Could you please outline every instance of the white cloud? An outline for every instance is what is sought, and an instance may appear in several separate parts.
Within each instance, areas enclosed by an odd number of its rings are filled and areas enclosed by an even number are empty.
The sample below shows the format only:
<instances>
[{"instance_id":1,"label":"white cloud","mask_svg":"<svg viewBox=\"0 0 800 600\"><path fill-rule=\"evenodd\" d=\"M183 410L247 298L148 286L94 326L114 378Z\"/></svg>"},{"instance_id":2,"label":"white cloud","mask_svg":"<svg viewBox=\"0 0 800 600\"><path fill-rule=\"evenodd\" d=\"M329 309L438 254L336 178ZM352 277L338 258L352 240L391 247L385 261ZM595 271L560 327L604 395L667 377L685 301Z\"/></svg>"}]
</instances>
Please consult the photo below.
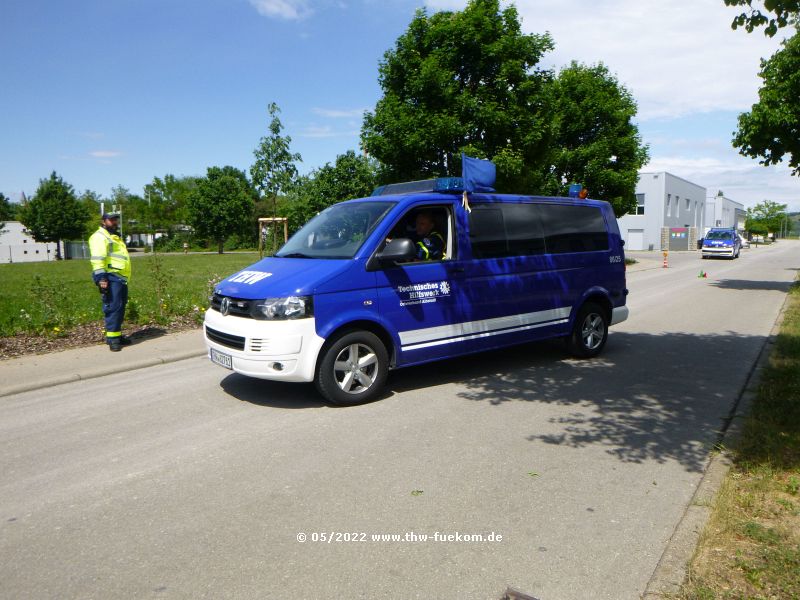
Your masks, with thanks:
<instances>
[{"instance_id":1,"label":"white cloud","mask_svg":"<svg viewBox=\"0 0 800 600\"><path fill-rule=\"evenodd\" d=\"M364 108L349 109L343 110L319 108L313 108L312 112L317 115L330 118L361 118L368 109Z\"/></svg>"},{"instance_id":2,"label":"white cloud","mask_svg":"<svg viewBox=\"0 0 800 600\"><path fill-rule=\"evenodd\" d=\"M360 133L358 129L346 130L339 130L327 125L322 126L314 125L309 125L299 133L299 137L310 138L322 138L345 137L357 137Z\"/></svg>"},{"instance_id":3,"label":"white cloud","mask_svg":"<svg viewBox=\"0 0 800 600\"><path fill-rule=\"evenodd\" d=\"M273 18L278 18L288 20L300 20L310 16L313 12L307 0L250 0L250 2L262 16Z\"/></svg>"},{"instance_id":4,"label":"white cloud","mask_svg":"<svg viewBox=\"0 0 800 600\"><path fill-rule=\"evenodd\" d=\"M109 158L115 158L121 156L121 152L108 150L98 150L89 152L89 155L94 158L106 159Z\"/></svg>"}]
</instances>

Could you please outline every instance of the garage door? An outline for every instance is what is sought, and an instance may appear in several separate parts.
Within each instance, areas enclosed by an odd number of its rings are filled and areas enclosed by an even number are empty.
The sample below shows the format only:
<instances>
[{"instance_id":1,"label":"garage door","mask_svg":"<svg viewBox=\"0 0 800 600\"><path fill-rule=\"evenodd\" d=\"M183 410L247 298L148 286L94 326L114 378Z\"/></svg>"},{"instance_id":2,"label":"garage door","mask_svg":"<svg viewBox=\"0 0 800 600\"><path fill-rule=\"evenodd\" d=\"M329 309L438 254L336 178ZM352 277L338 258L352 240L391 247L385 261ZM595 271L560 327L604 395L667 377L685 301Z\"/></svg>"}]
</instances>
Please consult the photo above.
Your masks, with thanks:
<instances>
[{"instance_id":1,"label":"garage door","mask_svg":"<svg viewBox=\"0 0 800 600\"><path fill-rule=\"evenodd\" d=\"M633 250L644 250L644 229L629 229L627 238L626 249Z\"/></svg>"}]
</instances>

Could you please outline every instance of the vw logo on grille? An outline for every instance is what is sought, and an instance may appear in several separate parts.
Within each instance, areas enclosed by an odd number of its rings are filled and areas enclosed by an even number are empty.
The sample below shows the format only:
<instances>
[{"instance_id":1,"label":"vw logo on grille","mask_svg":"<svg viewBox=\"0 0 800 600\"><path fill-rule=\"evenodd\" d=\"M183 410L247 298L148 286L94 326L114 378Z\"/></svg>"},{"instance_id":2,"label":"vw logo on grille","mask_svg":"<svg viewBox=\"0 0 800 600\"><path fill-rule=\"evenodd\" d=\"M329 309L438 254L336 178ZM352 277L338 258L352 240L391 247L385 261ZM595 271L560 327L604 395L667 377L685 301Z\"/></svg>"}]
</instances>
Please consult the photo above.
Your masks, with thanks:
<instances>
[{"instance_id":1,"label":"vw logo on grille","mask_svg":"<svg viewBox=\"0 0 800 600\"><path fill-rule=\"evenodd\" d=\"M221 302L220 307L220 312L223 316L227 316L230 312L231 301L229 297L224 297Z\"/></svg>"}]
</instances>

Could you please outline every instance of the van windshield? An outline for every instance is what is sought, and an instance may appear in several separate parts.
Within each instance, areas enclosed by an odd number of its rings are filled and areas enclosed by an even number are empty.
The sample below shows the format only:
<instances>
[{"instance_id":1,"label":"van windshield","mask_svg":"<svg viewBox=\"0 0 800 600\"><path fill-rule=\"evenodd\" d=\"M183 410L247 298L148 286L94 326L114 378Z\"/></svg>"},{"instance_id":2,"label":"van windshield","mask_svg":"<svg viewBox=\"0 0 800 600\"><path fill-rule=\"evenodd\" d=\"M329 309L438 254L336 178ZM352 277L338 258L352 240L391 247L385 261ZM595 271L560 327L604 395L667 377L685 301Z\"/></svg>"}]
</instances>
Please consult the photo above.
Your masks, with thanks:
<instances>
[{"instance_id":1,"label":"van windshield","mask_svg":"<svg viewBox=\"0 0 800 600\"><path fill-rule=\"evenodd\" d=\"M350 202L333 205L313 218L291 237L287 243L275 254L276 257L291 258L351 259L366 239L395 203L369 201L371 202Z\"/></svg>"},{"instance_id":2,"label":"van windshield","mask_svg":"<svg viewBox=\"0 0 800 600\"><path fill-rule=\"evenodd\" d=\"M728 240L732 239L732 232L728 231L711 231L706 235L706 239L713 240Z\"/></svg>"}]
</instances>

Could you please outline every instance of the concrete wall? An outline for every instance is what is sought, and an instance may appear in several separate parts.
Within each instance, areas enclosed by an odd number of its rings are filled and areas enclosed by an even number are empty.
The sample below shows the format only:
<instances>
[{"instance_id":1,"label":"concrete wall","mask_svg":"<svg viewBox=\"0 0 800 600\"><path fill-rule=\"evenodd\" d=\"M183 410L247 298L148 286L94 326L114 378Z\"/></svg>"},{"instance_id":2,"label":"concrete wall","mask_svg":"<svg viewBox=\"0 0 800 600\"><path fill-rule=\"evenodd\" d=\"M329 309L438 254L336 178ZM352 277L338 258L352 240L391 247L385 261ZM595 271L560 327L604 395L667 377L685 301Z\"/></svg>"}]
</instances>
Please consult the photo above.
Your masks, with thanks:
<instances>
[{"instance_id":1,"label":"concrete wall","mask_svg":"<svg viewBox=\"0 0 800 600\"><path fill-rule=\"evenodd\" d=\"M0 232L0 263L37 262L55 260L56 256L56 243L36 243L21 223L14 221L8 221Z\"/></svg>"}]
</instances>

